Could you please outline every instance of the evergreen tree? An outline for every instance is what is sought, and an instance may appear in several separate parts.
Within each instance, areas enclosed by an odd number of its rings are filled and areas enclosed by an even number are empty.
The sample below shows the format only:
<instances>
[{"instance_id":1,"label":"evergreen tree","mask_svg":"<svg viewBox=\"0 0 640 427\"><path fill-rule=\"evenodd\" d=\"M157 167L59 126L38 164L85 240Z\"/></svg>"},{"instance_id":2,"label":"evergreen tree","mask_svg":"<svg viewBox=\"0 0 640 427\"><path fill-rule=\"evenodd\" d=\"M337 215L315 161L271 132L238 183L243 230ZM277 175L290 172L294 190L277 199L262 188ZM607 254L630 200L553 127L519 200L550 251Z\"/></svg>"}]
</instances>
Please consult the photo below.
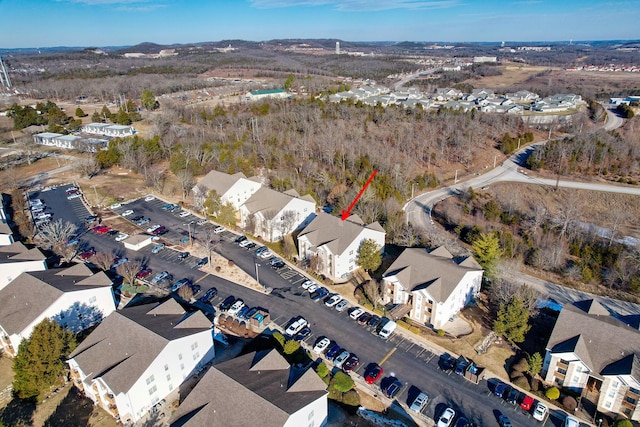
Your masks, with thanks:
<instances>
[{"instance_id":1,"label":"evergreen tree","mask_svg":"<svg viewBox=\"0 0 640 427\"><path fill-rule=\"evenodd\" d=\"M88 115L79 107L77 107L75 111L75 116L78 117L85 117Z\"/></svg>"},{"instance_id":2,"label":"evergreen tree","mask_svg":"<svg viewBox=\"0 0 640 427\"><path fill-rule=\"evenodd\" d=\"M22 341L19 346L18 353L14 359L13 368L15 375L13 385L14 392L18 398L25 399L40 397L52 386L58 382L65 369L65 361L76 345L74 335L50 319L45 319L36 325L30 337Z\"/></svg>"},{"instance_id":3,"label":"evergreen tree","mask_svg":"<svg viewBox=\"0 0 640 427\"><path fill-rule=\"evenodd\" d=\"M514 296L510 302L506 304L501 304L500 308L497 315L497 318L494 322L494 330L497 334L502 335L509 340L515 343L523 342L526 334L530 328L529 322L530 313L523 301L519 296Z\"/></svg>"},{"instance_id":4,"label":"evergreen tree","mask_svg":"<svg viewBox=\"0 0 640 427\"><path fill-rule=\"evenodd\" d=\"M150 91L145 89L142 93L141 98L141 102L142 106L148 110L152 110L156 108L157 108L157 103L155 95Z\"/></svg>"},{"instance_id":5,"label":"evergreen tree","mask_svg":"<svg viewBox=\"0 0 640 427\"><path fill-rule=\"evenodd\" d=\"M232 226L236 226L236 210L231 203L225 203L221 208L216 218L218 222L227 225Z\"/></svg>"},{"instance_id":6,"label":"evergreen tree","mask_svg":"<svg viewBox=\"0 0 640 427\"><path fill-rule=\"evenodd\" d=\"M536 352L528 358L529 367L528 372L532 377L534 377L540 373L542 369L543 364L543 360L541 355L539 354L541 353Z\"/></svg>"},{"instance_id":7,"label":"evergreen tree","mask_svg":"<svg viewBox=\"0 0 640 427\"><path fill-rule=\"evenodd\" d=\"M370 272L374 271L378 269L382 262L382 258L381 249L374 240L370 239L366 239L362 241L357 254L356 264L362 268Z\"/></svg>"},{"instance_id":8,"label":"evergreen tree","mask_svg":"<svg viewBox=\"0 0 640 427\"><path fill-rule=\"evenodd\" d=\"M477 261L484 269L487 275L489 276L493 275L496 261L499 259L502 253L500 246L499 237L497 233L483 233L473 241L472 245L474 256Z\"/></svg>"}]
</instances>

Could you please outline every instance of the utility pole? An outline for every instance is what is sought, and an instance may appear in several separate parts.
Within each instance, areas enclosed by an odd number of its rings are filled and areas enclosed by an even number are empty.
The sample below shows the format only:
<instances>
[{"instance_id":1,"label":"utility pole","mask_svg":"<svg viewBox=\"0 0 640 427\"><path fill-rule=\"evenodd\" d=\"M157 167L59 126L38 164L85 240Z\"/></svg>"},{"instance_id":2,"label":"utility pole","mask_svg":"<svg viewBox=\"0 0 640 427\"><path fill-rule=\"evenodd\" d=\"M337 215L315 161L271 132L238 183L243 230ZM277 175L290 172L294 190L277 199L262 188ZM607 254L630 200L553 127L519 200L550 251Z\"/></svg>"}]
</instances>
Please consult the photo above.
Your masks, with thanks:
<instances>
[{"instance_id":1,"label":"utility pole","mask_svg":"<svg viewBox=\"0 0 640 427\"><path fill-rule=\"evenodd\" d=\"M258 263L256 259L254 259L255 273L256 277L256 281L259 286L261 286L259 280L259 271L258 267L262 265Z\"/></svg>"},{"instance_id":2,"label":"utility pole","mask_svg":"<svg viewBox=\"0 0 640 427\"><path fill-rule=\"evenodd\" d=\"M454 183L454 185L458 183L457 182L458 171L456 168L455 172Z\"/></svg>"}]
</instances>

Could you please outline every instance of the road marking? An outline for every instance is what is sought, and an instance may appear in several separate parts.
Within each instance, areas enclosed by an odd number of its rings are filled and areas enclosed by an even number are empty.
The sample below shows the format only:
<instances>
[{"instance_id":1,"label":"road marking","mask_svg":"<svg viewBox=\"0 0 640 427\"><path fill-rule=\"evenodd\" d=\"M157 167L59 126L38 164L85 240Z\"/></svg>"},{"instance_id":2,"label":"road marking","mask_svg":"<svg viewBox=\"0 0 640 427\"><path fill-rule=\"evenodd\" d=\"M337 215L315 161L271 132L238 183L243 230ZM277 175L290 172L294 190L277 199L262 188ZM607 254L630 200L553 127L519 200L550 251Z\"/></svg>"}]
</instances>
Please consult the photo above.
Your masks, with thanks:
<instances>
[{"instance_id":1,"label":"road marking","mask_svg":"<svg viewBox=\"0 0 640 427\"><path fill-rule=\"evenodd\" d=\"M204 274L201 278L200 278L195 281L195 283L198 283L208 276L209 276L209 273Z\"/></svg>"},{"instance_id":2,"label":"road marking","mask_svg":"<svg viewBox=\"0 0 640 427\"><path fill-rule=\"evenodd\" d=\"M389 351L378 364L379 365L381 366L384 362L386 362L391 355L397 350L397 347L394 347L393 349Z\"/></svg>"}]
</instances>

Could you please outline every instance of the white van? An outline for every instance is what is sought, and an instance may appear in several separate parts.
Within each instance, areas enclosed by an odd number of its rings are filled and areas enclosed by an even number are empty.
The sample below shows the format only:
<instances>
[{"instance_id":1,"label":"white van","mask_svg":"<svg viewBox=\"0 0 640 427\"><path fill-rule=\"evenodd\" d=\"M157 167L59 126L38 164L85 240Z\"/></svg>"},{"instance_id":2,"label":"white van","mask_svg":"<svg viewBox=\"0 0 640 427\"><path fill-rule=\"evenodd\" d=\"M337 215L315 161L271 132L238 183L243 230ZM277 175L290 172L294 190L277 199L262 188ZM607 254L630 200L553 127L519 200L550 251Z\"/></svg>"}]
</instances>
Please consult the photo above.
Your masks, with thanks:
<instances>
[{"instance_id":1,"label":"white van","mask_svg":"<svg viewBox=\"0 0 640 427\"><path fill-rule=\"evenodd\" d=\"M386 339L394 332L397 326L396 322L390 320L390 321L385 324L378 333L378 334L381 338Z\"/></svg>"}]
</instances>

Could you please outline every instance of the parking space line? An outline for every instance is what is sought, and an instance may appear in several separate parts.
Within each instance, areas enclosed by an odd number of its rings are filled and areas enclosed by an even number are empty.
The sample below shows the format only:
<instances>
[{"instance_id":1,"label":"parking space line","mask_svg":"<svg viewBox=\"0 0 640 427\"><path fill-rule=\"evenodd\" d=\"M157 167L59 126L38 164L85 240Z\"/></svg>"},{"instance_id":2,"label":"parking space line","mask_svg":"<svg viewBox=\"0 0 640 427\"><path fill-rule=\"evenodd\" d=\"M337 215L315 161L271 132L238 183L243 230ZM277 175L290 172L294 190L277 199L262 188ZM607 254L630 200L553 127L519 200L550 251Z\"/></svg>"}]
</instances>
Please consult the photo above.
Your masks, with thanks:
<instances>
[{"instance_id":1,"label":"parking space line","mask_svg":"<svg viewBox=\"0 0 640 427\"><path fill-rule=\"evenodd\" d=\"M391 355L397 350L397 347L395 347L389 351L378 364L379 365L381 366L384 362L386 362Z\"/></svg>"},{"instance_id":2,"label":"parking space line","mask_svg":"<svg viewBox=\"0 0 640 427\"><path fill-rule=\"evenodd\" d=\"M198 283L208 276L209 276L209 273L207 273L205 274L194 282L194 283Z\"/></svg>"}]
</instances>

